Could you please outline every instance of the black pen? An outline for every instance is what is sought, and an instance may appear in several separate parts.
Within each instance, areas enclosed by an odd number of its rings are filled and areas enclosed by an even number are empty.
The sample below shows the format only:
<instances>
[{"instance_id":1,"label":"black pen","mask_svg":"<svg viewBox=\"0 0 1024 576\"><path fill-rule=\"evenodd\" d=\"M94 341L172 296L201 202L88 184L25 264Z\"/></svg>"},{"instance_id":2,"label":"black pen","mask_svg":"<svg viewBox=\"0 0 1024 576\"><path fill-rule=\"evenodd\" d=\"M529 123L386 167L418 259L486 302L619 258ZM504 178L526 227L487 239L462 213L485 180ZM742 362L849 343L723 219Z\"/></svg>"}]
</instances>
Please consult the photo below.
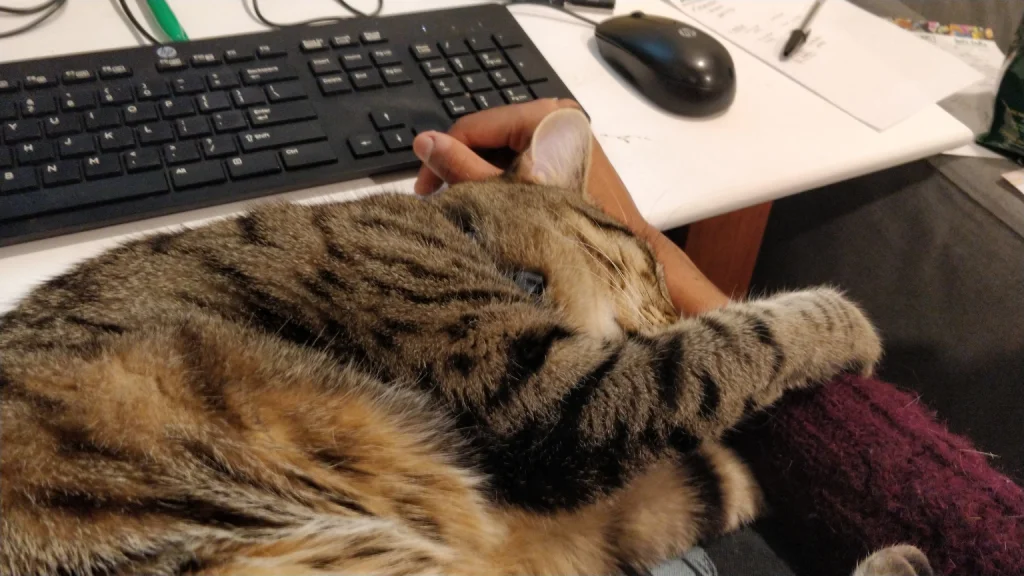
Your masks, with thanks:
<instances>
[{"instance_id":1,"label":"black pen","mask_svg":"<svg viewBox=\"0 0 1024 576\"><path fill-rule=\"evenodd\" d=\"M815 0L807 15L805 17L799 28L793 30L783 49L781 56L781 60L786 60L804 44L810 35L811 31L808 27L825 0Z\"/></svg>"}]
</instances>

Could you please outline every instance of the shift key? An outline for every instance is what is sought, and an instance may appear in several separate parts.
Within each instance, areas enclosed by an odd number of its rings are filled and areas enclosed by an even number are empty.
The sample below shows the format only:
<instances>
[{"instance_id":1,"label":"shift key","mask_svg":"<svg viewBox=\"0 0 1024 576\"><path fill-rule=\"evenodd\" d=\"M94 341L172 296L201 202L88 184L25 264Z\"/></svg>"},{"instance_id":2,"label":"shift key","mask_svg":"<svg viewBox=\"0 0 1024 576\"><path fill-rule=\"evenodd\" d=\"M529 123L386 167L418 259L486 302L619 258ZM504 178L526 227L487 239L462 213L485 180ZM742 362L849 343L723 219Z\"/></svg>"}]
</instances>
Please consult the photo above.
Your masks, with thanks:
<instances>
[{"instance_id":1,"label":"shift key","mask_svg":"<svg viewBox=\"0 0 1024 576\"><path fill-rule=\"evenodd\" d=\"M267 129L250 131L240 134L240 140L243 151L248 152L280 147L295 144L326 139L326 135L318 122L305 122L303 123L289 124Z\"/></svg>"},{"instance_id":2,"label":"shift key","mask_svg":"<svg viewBox=\"0 0 1024 576\"><path fill-rule=\"evenodd\" d=\"M252 127L257 127L288 123L316 118L316 113L312 105L307 100L294 102L249 108L248 113Z\"/></svg>"}]
</instances>

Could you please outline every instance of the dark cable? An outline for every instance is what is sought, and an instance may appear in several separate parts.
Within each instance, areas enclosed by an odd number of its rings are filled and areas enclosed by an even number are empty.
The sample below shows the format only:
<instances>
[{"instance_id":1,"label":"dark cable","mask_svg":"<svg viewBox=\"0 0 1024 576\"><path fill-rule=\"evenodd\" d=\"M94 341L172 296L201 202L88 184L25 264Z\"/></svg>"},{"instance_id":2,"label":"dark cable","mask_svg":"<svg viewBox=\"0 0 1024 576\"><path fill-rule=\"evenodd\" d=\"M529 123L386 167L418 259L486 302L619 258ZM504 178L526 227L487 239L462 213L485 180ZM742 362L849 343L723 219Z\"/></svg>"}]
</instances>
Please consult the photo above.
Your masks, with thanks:
<instances>
[{"instance_id":1,"label":"dark cable","mask_svg":"<svg viewBox=\"0 0 1024 576\"><path fill-rule=\"evenodd\" d=\"M161 44L166 43L159 40L144 27L142 25L135 16L128 5L126 0L119 0L120 6L132 25L145 39L154 44Z\"/></svg>"},{"instance_id":2,"label":"dark cable","mask_svg":"<svg viewBox=\"0 0 1024 576\"><path fill-rule=\"evenodd\" d=\"M22 16L37 14L43 12L38 17L24 25L4 32L0 32L0 39L12 37L29 31L37 27L47 20L66 5L67 0L50 0L49 2L30 8L22 8L0 7L0 12Z\"/></svg>"},{"instance_id":3,"label":"dark cable","mask_svg":"<svg viewBox=\"0 0 1024 576\"><path fill-rule=\"evenodd\" d=\"M548 7L562 12L574 18L590 25L596 27L599 23L569 9L564 6L564 2L560 2L548 0L505 0L504 3L506 6L520 4L529 4Z\"/></svg>"},{"instance_id":4,"label":"dark cable","mask_svg":"<svg viewBox=\"0 0 1024 576\"><path fill-rule=\"evenodd\" d=\"M269 27L276 28L280 28L302 26L317 24L336 23L346 20L342 17L324 17L291 23L285 23L275 22L267 18L263 13L259 5L259 0L252 0L251 4L253 14L259 22ZM383 0L377 0L377 6L371 13L367 14L353 7L344 0L336 0L337 3L357 16L362 17L371 17L379 15L383 7Z\"/></svg>"}]
</instances>

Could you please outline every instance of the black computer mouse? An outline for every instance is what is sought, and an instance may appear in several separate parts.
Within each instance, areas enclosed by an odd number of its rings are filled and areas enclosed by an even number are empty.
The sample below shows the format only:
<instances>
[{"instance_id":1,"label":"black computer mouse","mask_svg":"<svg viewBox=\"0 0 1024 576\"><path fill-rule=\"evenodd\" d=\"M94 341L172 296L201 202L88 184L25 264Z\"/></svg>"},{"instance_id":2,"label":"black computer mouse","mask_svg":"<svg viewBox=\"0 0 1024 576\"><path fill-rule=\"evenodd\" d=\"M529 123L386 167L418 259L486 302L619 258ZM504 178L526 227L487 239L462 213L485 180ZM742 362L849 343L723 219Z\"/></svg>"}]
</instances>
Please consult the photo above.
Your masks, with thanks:
<instances>
[{"instance_id":1,"label":"black computer mouse","mask_svg":"<svg viewBox=\"0 0 1024 576\"><path fill-rule=\"evenodd\" d=\"M614 68L621 73L642 93L660 107L677 114L696 117L712 115L728 108L734 100L736 88L736 76L731 56L722 44L707 34L689 25L667 18L635 12L629 15L607 19L596 27L596 37L600 54Z\"/></svg>"}]
</instances>

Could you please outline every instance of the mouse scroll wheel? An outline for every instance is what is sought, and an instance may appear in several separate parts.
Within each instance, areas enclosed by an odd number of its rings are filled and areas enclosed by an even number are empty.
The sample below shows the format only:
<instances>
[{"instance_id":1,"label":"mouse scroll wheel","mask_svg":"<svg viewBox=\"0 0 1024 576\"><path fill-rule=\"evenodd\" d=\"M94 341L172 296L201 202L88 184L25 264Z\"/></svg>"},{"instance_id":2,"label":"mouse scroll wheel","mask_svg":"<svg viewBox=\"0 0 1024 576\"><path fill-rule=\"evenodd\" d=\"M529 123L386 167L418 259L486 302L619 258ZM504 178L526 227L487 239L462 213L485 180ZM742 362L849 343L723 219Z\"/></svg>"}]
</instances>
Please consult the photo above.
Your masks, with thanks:
<instances>
[{"instance_id":1,"label":"mouse scroll wheel","mask_svg":"<svg viewBox=\"0 0 1024 576\"><path fill-rule=\"evenodd\" d=\"M641 11L635 11L629 15L633 18L642 18L646 15Z\"/></svg>"}]
</instances>

